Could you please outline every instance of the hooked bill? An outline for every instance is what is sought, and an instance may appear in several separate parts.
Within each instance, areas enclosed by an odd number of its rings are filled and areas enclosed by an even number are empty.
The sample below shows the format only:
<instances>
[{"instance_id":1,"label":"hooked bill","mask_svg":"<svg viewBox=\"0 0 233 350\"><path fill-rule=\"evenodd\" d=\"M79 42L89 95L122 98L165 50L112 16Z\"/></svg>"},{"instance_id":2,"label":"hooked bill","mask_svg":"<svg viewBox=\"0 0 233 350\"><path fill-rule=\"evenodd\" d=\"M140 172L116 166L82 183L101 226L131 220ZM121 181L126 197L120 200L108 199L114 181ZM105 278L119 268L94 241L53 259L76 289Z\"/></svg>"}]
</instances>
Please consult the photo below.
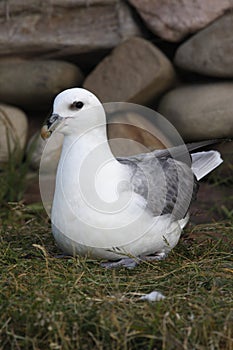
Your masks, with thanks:
<instances>
[{"instance_id":1,"label":"hooked bill","mask_svg":"<svg viewBox=\"0 0 233 350\"><path fill-rule=\"evenodd\" d=\"M51 131L49 131L49 129L47 125L43 125L41 129L41 136L44 140L49 138L51 135Z\"/></svg>"}]
</instances>

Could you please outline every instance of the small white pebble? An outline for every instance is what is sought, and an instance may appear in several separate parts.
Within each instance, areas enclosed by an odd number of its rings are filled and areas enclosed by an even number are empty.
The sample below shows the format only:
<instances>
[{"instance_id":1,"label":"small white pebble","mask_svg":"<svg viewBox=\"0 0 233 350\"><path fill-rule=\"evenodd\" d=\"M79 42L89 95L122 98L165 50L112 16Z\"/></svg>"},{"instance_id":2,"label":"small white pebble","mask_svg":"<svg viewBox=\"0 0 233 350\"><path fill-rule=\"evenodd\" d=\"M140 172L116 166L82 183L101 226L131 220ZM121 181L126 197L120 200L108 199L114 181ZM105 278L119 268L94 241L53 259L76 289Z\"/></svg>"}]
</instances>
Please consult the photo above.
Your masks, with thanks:
<instances>
[{"instance_id":1,"label":"small white pebble","mask_svg":"<svg viewBox=\"0 0 233 350\"><path fill-rule=\"evenodd\" d=\"M146 300L151 302L158 301L165 299L165 296L161 293L157 291L153 291L149 293L144 295L139 298L141 300Z\"/></svg>"}]
</instances>

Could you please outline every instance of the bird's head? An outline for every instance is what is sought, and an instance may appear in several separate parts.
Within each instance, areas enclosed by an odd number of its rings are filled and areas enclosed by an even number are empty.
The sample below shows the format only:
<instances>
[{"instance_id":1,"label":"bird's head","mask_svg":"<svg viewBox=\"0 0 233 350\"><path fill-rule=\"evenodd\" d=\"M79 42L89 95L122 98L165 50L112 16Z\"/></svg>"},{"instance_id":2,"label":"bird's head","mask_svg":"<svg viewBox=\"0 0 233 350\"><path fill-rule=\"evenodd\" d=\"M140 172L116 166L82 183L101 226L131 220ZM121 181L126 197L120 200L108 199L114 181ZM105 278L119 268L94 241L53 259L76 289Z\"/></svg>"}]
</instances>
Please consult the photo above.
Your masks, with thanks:
<instances>
[{"instance_id":1,"label":"bird's head","mask_svg":"<svg viewBox=\"0 0 233 350\"><path fill-rule=\"evenodd\" d=\"M57 95L54 101L53 108L53 112L41 130L41 135L43 139L49 138L53 131L57 130L65 135L78 133L83 132L89 128L101 123L105 123L105 113L103 107L101 103L96 96L89 91L81 88L73 88L65 90Z\"/></svg>"}]
</instances>

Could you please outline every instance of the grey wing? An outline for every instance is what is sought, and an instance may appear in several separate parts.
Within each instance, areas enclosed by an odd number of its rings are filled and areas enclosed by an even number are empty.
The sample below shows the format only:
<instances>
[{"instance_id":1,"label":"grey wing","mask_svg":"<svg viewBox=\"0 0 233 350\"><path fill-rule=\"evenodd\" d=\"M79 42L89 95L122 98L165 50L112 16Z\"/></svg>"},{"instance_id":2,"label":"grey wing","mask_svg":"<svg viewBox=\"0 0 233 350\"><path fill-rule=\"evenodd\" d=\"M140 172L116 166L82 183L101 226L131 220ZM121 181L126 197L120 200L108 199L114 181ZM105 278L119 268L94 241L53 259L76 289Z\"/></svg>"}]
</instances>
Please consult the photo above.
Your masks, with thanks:
<instances>
[{"instance_id":1,"label":"grey wing","mask_svg":"<svg viewBox=\"0 0 233 350\"><path fill-rule=\"evenodd\" d=\"M169 157L157 157L153 152L148 154L117 159L122 163L129 167L132 175L131 178L131 182L134 191L142 196L147 202L147 209L155 216L167 214L172 214L175 220L183 219L189 208L191 200L194 198L197 191L197 184L194 178L191 168L186 164Z\"/></svg>"},{"instance_id":2,"label":"grey wing","mask_svg":"<svg viewBox=\"0 0 233 350\"><path fill-rule=\"evenodd\" d=\"M197 142L189 143L185 145L179 145L171 148L151 151L153 152L139 154L131 156L125 157L118 157L117 159L121 162L125 162L129 161L134 162L148 161L152 159L155 157L160 159L167 158L165 159L173 157L172 158L180 161L188 165L191 165L191 158L189 154L190 151L190 153L195 150L199 149L212 144L219 143L220 140L216 139L212 139L214 140L208 140Z\"/></svg>"}]
</instances>

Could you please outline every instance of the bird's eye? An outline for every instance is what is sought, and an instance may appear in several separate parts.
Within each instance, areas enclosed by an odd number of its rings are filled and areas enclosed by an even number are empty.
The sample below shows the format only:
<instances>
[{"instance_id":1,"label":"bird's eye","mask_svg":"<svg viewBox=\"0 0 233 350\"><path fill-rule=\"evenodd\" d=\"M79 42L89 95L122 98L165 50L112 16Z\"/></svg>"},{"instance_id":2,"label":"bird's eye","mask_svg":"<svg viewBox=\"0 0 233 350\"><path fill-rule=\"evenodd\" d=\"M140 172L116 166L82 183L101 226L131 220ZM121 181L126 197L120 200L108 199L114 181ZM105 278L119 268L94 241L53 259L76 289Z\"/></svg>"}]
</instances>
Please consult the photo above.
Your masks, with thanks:
<instances>
[{"instance_id":1,"label":"bird's eye","mask_svg":"<svg viewBox=\"0 0 233 350\"><path fill-rule=\"evenodd\" d=\"M85 104L81 101L74 101L71 106L71 108L76 109L81 109L84 105Z\"/></svg>"}]
</instances>

